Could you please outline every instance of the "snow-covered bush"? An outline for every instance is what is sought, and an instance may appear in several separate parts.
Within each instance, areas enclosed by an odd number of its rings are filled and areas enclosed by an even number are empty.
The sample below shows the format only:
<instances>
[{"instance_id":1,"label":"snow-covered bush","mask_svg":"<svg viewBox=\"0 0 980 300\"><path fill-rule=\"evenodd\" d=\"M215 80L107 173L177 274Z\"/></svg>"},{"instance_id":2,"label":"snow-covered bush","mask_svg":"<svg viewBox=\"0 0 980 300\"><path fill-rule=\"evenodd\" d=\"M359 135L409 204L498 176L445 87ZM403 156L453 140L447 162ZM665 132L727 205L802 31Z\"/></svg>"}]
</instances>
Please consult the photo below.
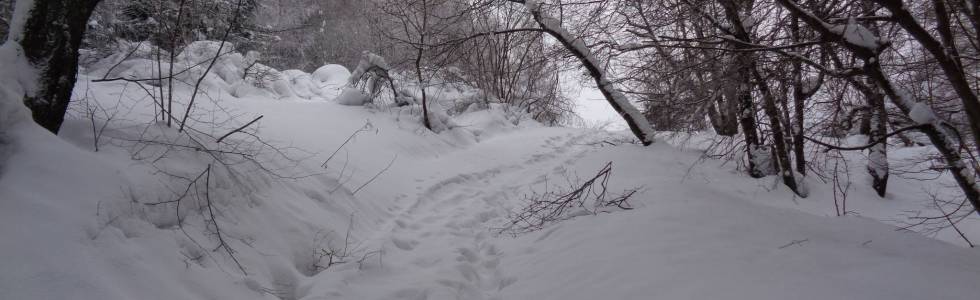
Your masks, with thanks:
<instances>
[{"instance_id":1,"label":"snow-covered bush","mask_svg":"<svg viewBox=\"0 0 980 300\"><path fill-rule=\"evenodd\" d=\"M351 87L345 87L342 91L340 95L334 99L338 104L352 106L361 106L367 103L369 103L371 99L371 95L364 92L359 89Z\"/></svg>"}]
</instances>

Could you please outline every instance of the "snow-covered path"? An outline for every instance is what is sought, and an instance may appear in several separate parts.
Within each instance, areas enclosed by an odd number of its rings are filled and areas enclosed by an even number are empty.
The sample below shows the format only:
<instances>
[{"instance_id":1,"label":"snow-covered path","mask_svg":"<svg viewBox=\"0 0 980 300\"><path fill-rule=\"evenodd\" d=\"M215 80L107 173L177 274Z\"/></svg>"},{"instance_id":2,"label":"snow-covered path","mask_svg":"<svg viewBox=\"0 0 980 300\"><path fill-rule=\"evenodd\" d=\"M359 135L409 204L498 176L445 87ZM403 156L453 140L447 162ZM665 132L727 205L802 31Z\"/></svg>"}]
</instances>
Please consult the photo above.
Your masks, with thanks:
<instances>
[{"instance_id":1,"label":"snow-covered path","mask_svg":"<svg viewBox=\"0 0 980 300\"><path fill-rule=\"evenodd\" d=\"M660 143L648 147L600 142L617 139L614 134L584 129L542 127L532 123L517 125L498 114L479 111L459 117L460 130L437 134L419 129L418 121L383 111L318 102L239 98L229 104L244 113L264 116L260 133L282 145L292 145L315 154L290 170L319 175L293 180L271 180L246 175L243 184L211 187L222 211L217 218L249 274L236 273L230 257L213 249L214 241L202 216L187 213L183 232L167 222L172 210L157 215L132 201L151 201L118 190L157 180L152 170L134 163L127 149L87 150L86 123L73 121L62 137L47 136L38 128L24 140L29 151L17 152L0 187L0 257L15 258L0 260L0 299L163 299L252 299L275 300L376 299L896 299L975 299L980 290L980 254L861 216L835 217L818 208L834 205L826 187L815 189L809 199L797 199L770 178L752 180L721 161L699 161L700 154ZM528 194L548 184L565 185L563 174L589 176L611 161L610 191L640 188L631 200L634 210L573 218L518 237L494 234ZM314 271L316 250L344 248L346 225L352 224L351 256L325 270ZM172 161L197 173L206 164L193 155ZM910 200L855 197L855 204L888 205ZM373 126L344 147L344 141L366 123ZM370 178L394 159L394 165L372 182ZM336 150L338 158L323 169L320 164ZM210 247L195 246L189 233ZM160 193L152 184L145 191Z\"/></svg>"},{"instance_id":2,"label":"snow-covered path","mask_svg":"<svg viewBox=\"0 0 980 300\"><path fill-rule=\"evenodd\" d=\"M414 174L415 178L398 177L402 180L417 183L414 194L396 194L395 198L401 210L372 240L384 245L382 264L379 269L354 273L337 280L328 275L321 279L327 284L313 283L329 298L358 299L501 299L498 295L499 291L516 281L517 277L500 268L501 251L495 243L492 227L502 224L501 218L508 216L508 204L519 203L520 192L530 183L541 180L551 173L559 171L572 161L582 157L590 148L576 145L593 134L588 132L549 128L538 128L489 140L469 148L436 159L413 162L419 165L404 165L395 173ZM438 172L450 167L462 173L439 177ZM431 170L438 174L426 174L425 170ZM431 168L432 163L445 168ZM487 157L491 153L500 154L493 157ZM512 145L524 145L518 149Z\"/></svg>"}]
</instances>

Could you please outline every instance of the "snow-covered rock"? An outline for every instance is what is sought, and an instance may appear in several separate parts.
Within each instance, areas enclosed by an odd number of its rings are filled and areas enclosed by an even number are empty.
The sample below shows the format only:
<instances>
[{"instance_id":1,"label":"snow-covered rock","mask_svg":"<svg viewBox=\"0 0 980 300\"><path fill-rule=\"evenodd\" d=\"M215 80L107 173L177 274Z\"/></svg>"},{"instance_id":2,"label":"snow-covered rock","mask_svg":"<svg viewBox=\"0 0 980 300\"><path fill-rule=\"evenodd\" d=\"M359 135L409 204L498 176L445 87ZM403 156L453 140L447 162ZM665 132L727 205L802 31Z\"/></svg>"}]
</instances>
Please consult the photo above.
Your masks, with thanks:
<instances>
[{"instance_id":1,"label":"snow-covered rock","mask_svg":"<svg viewBox=\"0 0 980 300\"><path fill-rule=\"evenodd\" d=\"M345 84L352 73L344 66L335 64L328 64L319 68L312 73L312 77L324 84L333 86Z\"/></svg>"}]
</instances>

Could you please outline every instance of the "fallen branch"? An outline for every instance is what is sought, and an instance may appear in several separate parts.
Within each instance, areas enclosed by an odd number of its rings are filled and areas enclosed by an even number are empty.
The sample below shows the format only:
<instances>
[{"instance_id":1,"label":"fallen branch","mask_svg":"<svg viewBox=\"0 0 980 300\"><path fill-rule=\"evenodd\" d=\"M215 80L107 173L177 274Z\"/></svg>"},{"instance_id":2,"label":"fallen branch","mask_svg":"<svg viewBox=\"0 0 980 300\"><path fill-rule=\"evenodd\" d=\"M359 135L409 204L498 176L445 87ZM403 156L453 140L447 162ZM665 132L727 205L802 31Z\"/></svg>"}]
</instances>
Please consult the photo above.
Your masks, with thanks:
<instances>
[{"instance_id":1,"label":"fallen branch","mask_svg":"<svg viewBox=\"0 0 980 300\"><path fill-rule=\"evenodd\" d=\"M362 132L370 131L373 126L368 119L363 126L351 133L351 135L329 156L321 166L322 167L326 168L330 160L342 149L357 135Z\"/></svg>"},{"instance_id":2,"label":"fallen branch","mask_svg":"<svg viewBox=\"0 0 980 300\"><path fill-rule=\"evenodd\" d=\"M254 123L258 121L264 117L265 116L261 115L256 118L242 126L235 129L218 138L215 143L219 143L227 137L248 127Z\"/></svg>"},{"instance_id":3,"label":"fallen branch","mask_svg":"<svg viewBox=\"0 0 980 300\"><path fill-rule=\"evenodd\" d=\"M211 223L214 225L217 238L218 238L219 244L213 251L220 249L224 249L240 270L242 274L247 276L248 274L235 255L233 250L225 241L223 237L217 221L216 221L212 203L209 192L211 168L211 163L206 167L205 186L204 193L209 214Z\"/></svg>"},{"instance_id":4,"label":"fallen branch","mask_svg":"<svg viewBox=\"0 0 980 300\"><path fill-rule=\"evenodd\" d=\"M388 165L376 174L370 179L352 192L352 195L355 194L363 188L372 182L391 167L396 159L397 159L397 153L393 158L388 164Z\"/></svg>"},{"instance_id":5,"label":"fallen branch","mask_svg":"<svg viewBox=\"0 0 980 300\"><path fill-rule=\"evenodd\" d=\"M612 168L612 163L608 162L595 176L579 184L569 182L570 190L566 192L560 192L547 191L540 194L536 194L524 197L530 203L518 213L510 215L510 222L504 227L499 229L498 233L508 232L514 234L525 233L541 229L548 224L587 214L595 215L601 212L607 212L611 209L629 210L633 207L627 202L637 191L637 189L626 190L621 194L610 197L608 193L608 183Z\"/></svg>"}]
</instances>

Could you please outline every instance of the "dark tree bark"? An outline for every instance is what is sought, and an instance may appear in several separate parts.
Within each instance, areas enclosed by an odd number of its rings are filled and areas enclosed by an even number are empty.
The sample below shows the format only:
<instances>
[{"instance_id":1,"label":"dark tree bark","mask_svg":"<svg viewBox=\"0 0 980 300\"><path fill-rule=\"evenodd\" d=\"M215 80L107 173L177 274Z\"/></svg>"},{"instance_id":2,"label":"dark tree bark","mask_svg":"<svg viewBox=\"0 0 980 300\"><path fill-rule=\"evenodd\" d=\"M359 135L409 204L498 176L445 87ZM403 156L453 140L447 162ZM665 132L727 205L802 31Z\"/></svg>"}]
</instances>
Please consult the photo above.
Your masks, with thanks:
<instances>
[{"instance_id":1,"label":"dark tree bark","mask_svg":"<svg viewBox=\"0 0 980 300\"><path fill-rule=\"evenodd\" d=\"M793 85L794 113L792 125L792 133L793 149L795 160L796 171L805 176L807 174L806 169L804 127L804 118L806 101L818 91L823 82L824 77L824 73L820 72L814 82L810 82L809 79L804 80L802 62L797 60L793 62L794 81ZM794 43L798 43L803 41L802 34L799 27L798 20L794 18L791 20L790 29Z\"/></svg>"},{"instance_id":2,"label":"dark tree bark","mask_svg":"<svg viewBox=\"0 0 980 300\"><path fill-rule=\"evenodd\" d=\"M807 193L802 189L795 178L783 127L783 122L780 118L780 112L776 102L775 97L766 80L759 72L753 55L747 51L738 52L740 67L746 72L739 72L746 75L745 82L750 84L753 77L763 99L763 109L769 121L774 143L774 151L773 155L775 159L772 163L786 186L799 196L806 197ZM729 32L740 42L733 42L733 47L737 50L745 50L748 44L752 44L752 39L747 28L743 24L741 11L751 11L753 0L719 0L729 24ZM748 103L742 105L743 128L746 132L747 146L750 146L748 154L751 162L753 155L749 137L749 129L754 132L754 128L747 128L746 125L754 125L754 119L755 113L751 106L751 95L746 99ZM751 85L745 88L751 91ZM750 168L750 175L755 176L752 172Z\"/></svg>"},{"instance_id":3,"label":"dark tree bark","mask_svg":"<svg viewBox=\"0 0 980 300\"><path fill-rule=\"evenodd\" d=\"M756 112L751 94L752 88L751 76L745 76L749 74L753 74L755 66L751 52L740 51L735 54L736 71L731 76L740 76L736 96L738 103L738 114L745 141L748 161L748 174L754 178L760 178L766 175L756 164L757 156L761 154L763 147L760 143L756 121ZM749 34L741 25L740 8L751 9L752 1L730 0L718 0L724 9L725 15L730 24L734 25L727 29L736 39L747 42L751 40ZM745 44L739 43L731 43L734 49L739 50L746 48Z\"/></svg>"},{"instance_id":4,"label":"dark tree bark","mask_svg":"<svg viewBox=\"0 0 980 300\"><path fill-rule=\"evenodd\" d=\"M37 87L36 94L25 96L24 103L32 112L33 120L53 133L57 133L63 121L75 83L78 64L78 51L87 26L87 21L100 0L40 0L35 2L29 12L15 12L15 14L27 13L26 21L20 32L11 32L10 38L21 45L29 62L38 69Z\"/></svg>"},{"instance_id":5,"label":"dark tree bark","mask_svg":"<svg viewBox=\"0 0 980 300\"><path fill-rule=\"evenodd\" d=\"M419 26L418 30L419 38L416 56L414 61L416 74L421 92L422 103L423 124L427 129L432 130L431 122L430 122L428 110L428 103L425 80L423 80L422 63L424 51L423 46L425 43L426 32L428 25L428 6L426 0L421 0L422 10L421 24L416 26Z\"/></svg>"},{"instance_id":6,"label":"dark tree bark","mask_svg":"<svg viewBox=\"0 0 980 300\"><path fill-rule=\"evenodd\" d=\"M795 177L789 155L789 151L779 115L779 111L775 101L775 97L768 85L765 78L759 73L757 69L753 68L753 77L755 77L760 91L763 95L763 108L765 113L769 120L773 137L774 149L774 155L778 166L777 170L782 178L785 185L798 195L802 197L807 197L807 193L800 186Z\"/></svg>"},{"instance_id":7,"label":"dark tree bark","mask_svg":"<svg viewBox=\"0 0 980 300\"><path fill-rule=\"evenodd\" d=\"M887 158L887 142L882 142L876 144L870 148L868 153L869 161L866 167L872 179L872 187L880 197L884 197L886 191L889 175L889 166ZM880 93L878 88L871 81L871 93L867 94L867 99L869 107L869 127L868 141L875 141L883 139L887 133L887 113L884 102L884 95Z\"/></svg>"},{"instance_id":8,"label":"dark tree bark","mask_svg":"<svg viewBox=\"0 0 980 300\"><path fill-rule=\"evenodd\" d=\"M534 7L528 7L529 12L544 32L556 39L568 51L581 62L595 82L600 92L613 108L626 122L634 136L645 146L651 145L654 141L654 132L644 115L639 112L615 86L615 81L607 77L605 73L590 51L581 40L570 36L560 25L559 21L546 14L536 1ZM525 4L525 0L506 0L515 3Z\"/></svg>"},{"instance_id":9,"label":"dark tree bark","mask_svg":"<svg viewBox=\"0 0 980 300\"><path fill-rule=\"evenodd\" d=\"M789 0L776 0L779 4L785 8L795 17L800 19L806 23L823 37L837 42L850 52L864 61L863 71L870 79L874 81L902 113L908 116L913 108L912 99L905 99L903 93L895 86L884 72L880 64L878 54L881 49L873 49L847 41L842 34L828 29L825 22L799 6L796 2ZM936 121L925 125L920 129L945 159L948 169L967 199L980 215L980 193L974 171L969 162L965 160L960 151L955 134L948 129L949 125L940 121Z\"/></svg>"},{"instance_id":10,"label":"dark tree bark","mask_svg":"<svg viewBox=\"0 0 980 300\"><path fill-rule=\"evenodd\" d=\"M948 11L943 0L933 0L937 23L936 27L940 37L939 41L915 19L902 0L870 0L880 5L892 13L892 17L898 25L902 27L916 40L936 59L935 63L939 65L950 85L959 97L963 105L965 114L968 120L971 136L974 142L975 149L980 153L980 100L970 84L970 79L962 64L953 36Z\"/></svg>"},{"instance_id":11,"label":"dark tree bark","mask_svg":"<svg viewBox=\"0 0 980 300\"><path fill-rule=\"evenodd\" d=\"M736 117L736 110L734 101L726 99L726 97L722 95L717 95L707 107L707 111L710 122L716 134L723 136L735 136L738 132L738 121Z\"/></svg>"},{"instance_id":12,"label":"dark tree bark","mask_svg":"<svg viewBox=\"0 0 980 300\"><path fill-rule=\"evenodd\" d=\"M716 133L723 136L733 136L737 135L739 126L739 101L737 88L726 84L707 106L709 120ZM716 70L712 76L714 78L730 78L735 76L733 72L726 74L722 67L716 65L714 69ZM696 91L700 88L692 87L691 89Z\"/></svg>"}]
</instances>

